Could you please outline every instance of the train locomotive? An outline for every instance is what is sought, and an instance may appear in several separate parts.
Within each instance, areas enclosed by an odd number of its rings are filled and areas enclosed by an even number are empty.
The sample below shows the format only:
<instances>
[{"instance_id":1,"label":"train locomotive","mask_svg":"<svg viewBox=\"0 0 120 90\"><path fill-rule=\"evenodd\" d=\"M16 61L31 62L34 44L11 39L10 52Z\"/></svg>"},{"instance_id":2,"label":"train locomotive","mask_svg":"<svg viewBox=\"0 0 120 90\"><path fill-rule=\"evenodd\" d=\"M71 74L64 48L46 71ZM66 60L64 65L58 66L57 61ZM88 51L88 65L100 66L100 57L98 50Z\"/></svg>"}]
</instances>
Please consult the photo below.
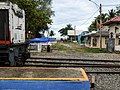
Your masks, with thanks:
<instances>
[{"instance_id":1,"label":"train locomotive","mask_svg":"<svg viewBox=\"0 0 120 90\"><path fill-rule=\"evenodd\" d=\"M30 42L26 41L25 36L25 11L19 8L16 4L12 4L11 2L7 3L9 2L0 2L0 65L6 64L12 66L20 66L24 65L24 64L26 60L26 59L30 57L30 54L27 47L28 47L29 43Z\"/></svg>"}]
</instances>

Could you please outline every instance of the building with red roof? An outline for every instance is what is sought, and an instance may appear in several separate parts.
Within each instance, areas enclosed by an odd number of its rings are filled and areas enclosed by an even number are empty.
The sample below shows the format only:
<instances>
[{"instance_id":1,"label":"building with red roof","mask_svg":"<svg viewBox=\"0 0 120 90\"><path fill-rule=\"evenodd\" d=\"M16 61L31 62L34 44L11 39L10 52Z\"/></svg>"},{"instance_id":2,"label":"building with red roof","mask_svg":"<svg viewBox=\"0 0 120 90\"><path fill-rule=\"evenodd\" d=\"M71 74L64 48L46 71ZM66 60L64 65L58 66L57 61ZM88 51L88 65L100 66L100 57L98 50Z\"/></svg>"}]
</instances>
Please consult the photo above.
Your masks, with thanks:
<instances>
[{"instance_id":1,"label":"building with red roof","mask_svg":"<svg viewBox=\"0 0 120 90\"><path fill-rule=\"evenodd\" d=\"M109 26L109 38L111 38L115 40L114 42L115 48L115 50L119 50L120 52L120 16L117 16L104 23L102 24L105 26Z\"/></svg>"},{"instance_id":2,"label":"building with red roof","mask_svg":"<svg viewBox=\"0 0 120 90\"><path fill-rule=\"evenodd\" d=\"M112 24L120 23L120 16L117 16L104 23L102 23L104 24L102 25L109 26Z\"/></svg>"}]
</instances>

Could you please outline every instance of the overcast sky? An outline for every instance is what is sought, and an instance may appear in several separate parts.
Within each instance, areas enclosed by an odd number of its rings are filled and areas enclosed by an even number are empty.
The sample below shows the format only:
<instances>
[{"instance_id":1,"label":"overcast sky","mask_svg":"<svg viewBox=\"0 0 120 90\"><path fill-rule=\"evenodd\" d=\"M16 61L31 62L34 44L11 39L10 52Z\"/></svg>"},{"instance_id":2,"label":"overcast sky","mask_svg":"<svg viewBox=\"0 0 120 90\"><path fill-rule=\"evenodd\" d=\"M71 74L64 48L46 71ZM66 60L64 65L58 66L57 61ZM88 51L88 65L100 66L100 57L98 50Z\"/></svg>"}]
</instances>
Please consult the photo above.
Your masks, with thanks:
<instances>
[{"instance_id":1,"label":"overcast sky","mask_svg":"<svg viewBox=\"0 0 120 90\"><path fill-rule=\"evenodd\" d=\"M88 30L88 28L91 23L91 21L93 21L95 16L99 15L99 13L98 6L88 0L53 0L52 7L53 11L55 11L55 16L53 18L53 23L50 27L52 28L49 30L53 30L56 34L55 36L60 36L58 32L61 28L64 28L67 24L71 24L73 25L72 27L76 26L76 28L81 30L82 31ZM91 0L93 1L99 5L101 4L104 5L113 5L120 4L120 0ZM107 11L113 8L114 10L115 8L115 6L102 6L102 12L107 13L105 12L109 12Z\"/></svg>"}]
</instances>

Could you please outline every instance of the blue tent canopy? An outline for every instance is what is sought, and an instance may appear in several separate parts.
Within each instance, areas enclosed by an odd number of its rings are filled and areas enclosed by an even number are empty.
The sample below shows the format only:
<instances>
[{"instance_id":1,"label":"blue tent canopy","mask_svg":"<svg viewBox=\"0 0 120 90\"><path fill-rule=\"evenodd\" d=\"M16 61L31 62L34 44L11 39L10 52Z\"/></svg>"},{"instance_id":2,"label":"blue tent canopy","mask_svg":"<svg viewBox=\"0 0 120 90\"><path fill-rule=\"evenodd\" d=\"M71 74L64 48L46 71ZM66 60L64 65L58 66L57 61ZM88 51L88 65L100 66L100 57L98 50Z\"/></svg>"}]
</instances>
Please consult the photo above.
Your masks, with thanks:
<instances>
[{"instance_id":1,"label":"blue tent canopy","mask_svg":"<svg viewBox=\"0 0 120 90\"><path fill-rule=\"evenodd\" d=\"M55 41L57 39L53 38L48 38L50 42L51 41Z\"/></svg>"},{"instance_id":2,"label":"blue tent canopy","mask_svg":"<svg viewBox=\"0 0 120 90\"><path fill-rule=\"evenodd\" d=\"M57 40L54 38L34 38L30 40L30 43L35 43L44 42L53 41Z\"/></svg>"}]
</instances>

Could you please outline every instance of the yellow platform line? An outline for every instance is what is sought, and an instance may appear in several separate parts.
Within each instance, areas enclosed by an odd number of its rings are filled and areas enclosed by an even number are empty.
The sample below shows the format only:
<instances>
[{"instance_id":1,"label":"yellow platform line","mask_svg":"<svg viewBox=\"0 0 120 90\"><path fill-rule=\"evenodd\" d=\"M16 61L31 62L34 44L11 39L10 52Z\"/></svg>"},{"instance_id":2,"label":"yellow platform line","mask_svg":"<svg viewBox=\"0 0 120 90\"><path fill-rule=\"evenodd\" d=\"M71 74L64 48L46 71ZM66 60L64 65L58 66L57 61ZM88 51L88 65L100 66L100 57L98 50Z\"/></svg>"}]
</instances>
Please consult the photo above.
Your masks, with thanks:
<instances>
[{"instance_id":1,"label":"yellow platform line","mask_svg":"<svg viewBox=\"0 0 120 90\"><path fill-rule=\"evenodd\" d=\"M53 80L57 81L59 80L68 81L86 81L86 79L84 78L0 78L0 80L44 80L53 81L51 80L55 81Z\"/></svg>"},{"instance_id":2,"label":"yellow platform line","mask_svg":"<svg viewBox=\"0 0 120 90\"><path fill-rule=\"evenodd\" d=\"M84 69L80 68L80 72L81 71L84 78L84 79L88 81L89 80L88 77L85 72Z\"/></svg>"}]
</instances>

